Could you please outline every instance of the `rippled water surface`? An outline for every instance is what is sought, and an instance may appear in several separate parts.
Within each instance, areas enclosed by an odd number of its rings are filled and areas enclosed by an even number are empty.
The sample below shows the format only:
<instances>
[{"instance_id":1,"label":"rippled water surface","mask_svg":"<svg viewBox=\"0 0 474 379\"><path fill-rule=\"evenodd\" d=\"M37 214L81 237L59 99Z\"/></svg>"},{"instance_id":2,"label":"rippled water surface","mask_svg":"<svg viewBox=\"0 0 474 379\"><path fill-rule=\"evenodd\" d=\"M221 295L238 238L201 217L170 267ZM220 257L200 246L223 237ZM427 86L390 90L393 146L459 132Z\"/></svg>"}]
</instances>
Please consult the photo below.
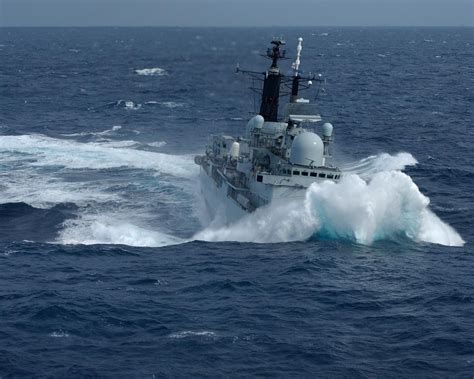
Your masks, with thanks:
<instances>
[{"instance_id":1,"label":"rippled water surface","mask_svg":"<svg viewBox=\"0 0 474 379\"><path fill-rule=\"evenodd\" d=\"M0 28L0 317L0 377L74 377L277 376L410 377L415 376L472 377L474 370L474 270L472 222L474 215L473 137L472 124L474 66L472 28L405 28L203 29L129 28L53 29ZM327 183L309 188L305 201L276 209L263 209L233 225L207 219L199 190L198 171L192 156L202 152L211 133L241 134L255 109L247 78L235 74L235 65L261 71L268 63L261 56L274 34L286 36L288 55L292 57L298 35L304 38L302 66L306 71L321 72L326 79L318 100L323 119L335 125L334 160L347 174L337 186Z\"/></svg>"}]
</instances>

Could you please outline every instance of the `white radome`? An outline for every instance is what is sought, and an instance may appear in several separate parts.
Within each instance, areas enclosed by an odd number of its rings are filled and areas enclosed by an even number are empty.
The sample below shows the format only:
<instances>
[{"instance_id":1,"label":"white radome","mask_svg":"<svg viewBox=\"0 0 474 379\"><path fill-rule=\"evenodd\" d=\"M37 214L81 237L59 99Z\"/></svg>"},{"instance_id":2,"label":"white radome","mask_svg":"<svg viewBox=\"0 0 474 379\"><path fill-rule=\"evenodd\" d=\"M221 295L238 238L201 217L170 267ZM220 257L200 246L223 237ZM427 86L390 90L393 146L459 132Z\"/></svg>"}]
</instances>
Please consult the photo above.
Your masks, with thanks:
<instances>
[{"instance_id":1,"label":"white radome","mask_svg":"<svg viewBox=\"0 0 474 379\"><path fill-rule=\"evenodd\" d=\"M330 123L324 123L322 127L322 133L324 137L331 137L333 132L333 125Z\"/></svg>"},{"instance_id":2,"label":"white radome","mask_svg":"<svg viewBox=\"0 0 474 379\"><path fill-rule=\"evenodd\" d=\"M324 145L321 139L317 134L310 132L303 132L295 137L292 144L291 148L290 157L290 162L293 164L305 166L323 166L323 161Z\"/></svg>"}]
</instances>

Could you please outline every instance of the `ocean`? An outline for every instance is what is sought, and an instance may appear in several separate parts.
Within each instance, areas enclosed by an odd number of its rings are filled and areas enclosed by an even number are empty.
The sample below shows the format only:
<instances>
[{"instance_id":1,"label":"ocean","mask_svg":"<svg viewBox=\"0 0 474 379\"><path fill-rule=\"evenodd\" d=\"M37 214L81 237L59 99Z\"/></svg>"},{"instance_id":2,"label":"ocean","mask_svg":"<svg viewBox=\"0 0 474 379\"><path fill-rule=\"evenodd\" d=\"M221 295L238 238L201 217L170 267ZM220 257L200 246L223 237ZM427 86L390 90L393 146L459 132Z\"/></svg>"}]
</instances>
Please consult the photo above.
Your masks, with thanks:
<instances>
[{"instance_id":1,"label":"ocean","mask_svg":"<svg viewBox=\"0 0 474 379\"><path fill-rule=\"evenodd\" d=\"M473 28L0 28L0 377L295 377L474 377L474 194L474 134L473 129L474 47ZM297 37L303 37L302 70L324 75L317 99L323 119L334 124L333 161L345 169L345 177L336 185L323 184L309 188L305 201L279 209L263 209L232 225L206 219L194 155L202 153L210 134L242 135L258 104L248 79L235 71L236 63L243 69L264 71L270 63L262 57L274 35L286 38L287 57L294 57ZM281 62L283 73L289 72L290 60Z\"/></svg>"}]
</instances>

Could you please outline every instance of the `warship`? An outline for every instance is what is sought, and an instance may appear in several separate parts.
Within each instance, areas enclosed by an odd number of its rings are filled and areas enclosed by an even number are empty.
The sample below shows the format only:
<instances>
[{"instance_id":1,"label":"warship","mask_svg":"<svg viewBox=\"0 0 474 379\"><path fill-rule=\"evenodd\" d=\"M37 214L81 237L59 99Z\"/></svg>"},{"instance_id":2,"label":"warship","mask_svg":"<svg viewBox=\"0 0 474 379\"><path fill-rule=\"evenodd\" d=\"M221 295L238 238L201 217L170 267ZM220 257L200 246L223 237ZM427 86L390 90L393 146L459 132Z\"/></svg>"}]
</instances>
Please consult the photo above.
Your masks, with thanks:
<instances>
[{"instance_id":1,"label":"warship","mask_svg":"<svg viewBox=\"0 0 474 379\"><path fill-rule=\"evenodd\" d=\"M305 76L300 69L303 38L298 38L296 57L287 76L282 74L278 65L280 60L285 58L284 40L276 37L271 41L272 47L263 55L271 60L271 65L267 71L261 72L242 70L237 66L237 71L250 76L263 84L258 90L261 96L259 113L250 118L242 136L211 135L204 154L195 156L195 163L200 166L200 181L202 195L211 217L219 216L228 223L233 222L245 215L265 206L273 206L304 198L307 188L314 183L327 180L336 181L340 180L342 173L340 169L332 165L329 147L333 139L333 125L325 122L319 127L322 119L314 104L300 96L300 92L313 86L313 82L323 83L322 75L309 74ZM280 113L279 106L280 100L288 96L288 100Z\"/></svg>"}]
</instances>

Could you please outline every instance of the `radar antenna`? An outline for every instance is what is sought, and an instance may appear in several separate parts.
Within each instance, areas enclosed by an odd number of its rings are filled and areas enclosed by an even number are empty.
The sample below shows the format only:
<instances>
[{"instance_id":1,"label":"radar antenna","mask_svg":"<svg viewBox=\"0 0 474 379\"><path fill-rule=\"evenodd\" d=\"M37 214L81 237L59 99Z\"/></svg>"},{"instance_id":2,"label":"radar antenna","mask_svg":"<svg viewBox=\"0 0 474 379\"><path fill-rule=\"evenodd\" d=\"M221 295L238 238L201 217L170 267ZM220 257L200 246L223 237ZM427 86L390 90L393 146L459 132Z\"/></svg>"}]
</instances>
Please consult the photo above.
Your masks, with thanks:
<instances>
[{"instance_id":1,"label":"radar antenna","mask_svg":"<svg viewBox=\"0 0 474 379\"><path fill-rule=\"evenodd\" d=\"M278 59L285 58L285 50L280 50L280 46L285 45L285 41L281 38L275 38L275 36L271 42L274 46L272 48L268 48L266 56L271 59L272 59L272 63L271 68L276 69L278 68L277 61L278 63Z\"/></svg>"}]
</instances>

